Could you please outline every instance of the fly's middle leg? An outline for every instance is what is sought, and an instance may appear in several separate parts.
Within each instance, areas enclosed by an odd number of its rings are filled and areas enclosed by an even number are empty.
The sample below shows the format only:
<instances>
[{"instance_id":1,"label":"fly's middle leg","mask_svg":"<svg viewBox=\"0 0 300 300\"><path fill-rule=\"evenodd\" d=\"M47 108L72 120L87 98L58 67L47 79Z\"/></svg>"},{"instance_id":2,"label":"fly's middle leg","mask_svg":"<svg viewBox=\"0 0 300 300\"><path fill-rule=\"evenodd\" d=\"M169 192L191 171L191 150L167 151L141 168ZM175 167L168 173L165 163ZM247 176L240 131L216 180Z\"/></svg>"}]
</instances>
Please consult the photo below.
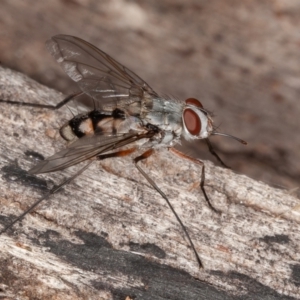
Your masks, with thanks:
<instances>
[{"instance_id":1,"label":"fly's middle leg","mask_svg":"<svg viewBox=\"0 0 300 300\"><path fill-rule=\"evenodd\" d=\"M119 151L106 154L102 154L97 156L97 160L103 160L107 158L120 157L122 157L127 156L131 154L137 150L136 148L130 148L128 149L127 149Z\"/></svg>"},{"instance_id":2,"label":"fly's middle leg","mask_svg":"<svg viewBox=\"0 0 300 300\"><path fill-rule=\"evenodd\" d=\"M144 177L152 186L166 201L169 207L173 213L183 230L183 231L187 238L190 244L195 255L195 256L200 268L204 267L203 266L203 265L194 245L194 244L185 226L174 209L168 198L156 184L146 173L138 164L139 161L146 159L151 156L154 152L154 150L153 149L149 149L141 155L135 158L134 161L136 167L139 171Z\"/></svg>"}]
</instances>

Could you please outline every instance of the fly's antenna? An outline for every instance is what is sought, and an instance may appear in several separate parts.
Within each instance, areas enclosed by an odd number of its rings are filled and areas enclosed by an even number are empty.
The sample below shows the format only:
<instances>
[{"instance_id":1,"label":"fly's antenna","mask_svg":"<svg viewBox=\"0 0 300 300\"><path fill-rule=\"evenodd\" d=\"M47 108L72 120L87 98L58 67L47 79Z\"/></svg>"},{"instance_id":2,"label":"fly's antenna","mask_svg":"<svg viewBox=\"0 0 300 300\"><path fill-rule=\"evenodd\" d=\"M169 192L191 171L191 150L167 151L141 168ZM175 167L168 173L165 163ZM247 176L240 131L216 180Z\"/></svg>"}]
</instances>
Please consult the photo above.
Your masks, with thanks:
<instances>
[{"instance_id":1,"label":"fly's antenna","mask_svg":"<svg viewBox=\"0 0 300 300\"><path fill-rule=\"evenodd\" d=\"M247 142L239 138L228 134L218 132L214 132L210 135L216 135L228 137L234 139L239 142L245 145L247 145Z\"/></svg>"}]
</instances>

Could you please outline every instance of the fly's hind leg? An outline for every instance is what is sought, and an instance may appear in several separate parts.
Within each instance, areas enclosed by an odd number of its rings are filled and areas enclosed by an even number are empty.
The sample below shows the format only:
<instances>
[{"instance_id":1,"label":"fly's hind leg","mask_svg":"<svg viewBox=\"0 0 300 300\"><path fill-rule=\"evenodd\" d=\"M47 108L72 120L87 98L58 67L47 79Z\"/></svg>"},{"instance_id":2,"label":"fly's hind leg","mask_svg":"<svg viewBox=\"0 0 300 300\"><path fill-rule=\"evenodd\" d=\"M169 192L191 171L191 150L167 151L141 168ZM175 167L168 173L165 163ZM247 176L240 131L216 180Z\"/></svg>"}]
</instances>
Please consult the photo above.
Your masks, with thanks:
<instances>
[{"instance_id":1,"label":"fly's hind leg","mask_svg":"<svg viewBox=\"0 0 300 300\"><path fill-rule=\"evenodd\" d=\"M75 98L83 94L83 92L78 92L68 96L57 104L58 105L52 105L33 103L23 102L19 101L7 100L0 99L0 102L14 105L18 105L31 107L44 108L52 110L56 110L67 104L69 102Z\"/></svg>"},{"instance_id":2,"label":"fly's hind leg","mask_svg":"<svg viewBox=\"0 0 300 300\"><path fill-rule=\"evenodd\" d=\"M16 223L21 220L29 213L33 211L42 201L46 200L51 196L58 192L64 186L68 184L85 171L94 161L95 160L92 160L81 169L73 175L60 183L59 185L53 187L46 195L35 202L25 211L11 222L11 223L6 226L1 230L0 231L0 235L7 231L10 228ZM137 148L131 148L129 149L120 151L107 154L99 155L96 157L98 160L102 160L107 158L116 157L120 157L124 156L129 155L134 152Z\"/></svg>"},{"instance_id":3,"label":"fly's hind leg","mask_svg":"<svg viewBox=\"0 0 300 300\"><path fill-rule=\"evenodd\" d=\"M201 190L208 205L214 212L220 214L221 212L214 207L211 203L207 194L204 187L205 183L205 167L204 163L200 159L196 159L185 154L178 150L174 148L169 148L170 152L171 151L180 157L191 161L196 164L201 166L201 170L200 185Z\"/></svg>"}]
</instances>

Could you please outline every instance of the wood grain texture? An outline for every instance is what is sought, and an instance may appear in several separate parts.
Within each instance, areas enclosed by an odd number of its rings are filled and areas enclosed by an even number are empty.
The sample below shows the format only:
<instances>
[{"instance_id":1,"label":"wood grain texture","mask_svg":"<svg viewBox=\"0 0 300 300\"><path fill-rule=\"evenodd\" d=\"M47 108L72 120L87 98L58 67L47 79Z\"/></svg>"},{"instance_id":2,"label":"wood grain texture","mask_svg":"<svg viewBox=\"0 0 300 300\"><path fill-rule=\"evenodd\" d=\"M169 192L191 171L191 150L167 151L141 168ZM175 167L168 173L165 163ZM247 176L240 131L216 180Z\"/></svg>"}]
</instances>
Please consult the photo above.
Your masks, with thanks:
<instances>
[{"instance_id":1,"label":"wood grain texture","mask_svg":"<svg viewBox=\"0 0 300 300\"><path fill-rule=\"evenodd\" d=\"M300 273L300 231L299 200L286 191L276 189L205 161L206 171L206 190L213 204L223 212L221 216L214 214L207 206L199 188L199 167L174 155L163 149L141 165L167 195L189 231L204 265L204 270L199 270L194 256L179 225L164 201L148 184L133 166L131 157L106 160L95 164L71 184L42 204L11 231L0 236L0 295L6 299L123 299L127 297L137 299L299 299ZM65 146L56 129L70 117L68 109L64 108L56 112L1 103L0 178L0 222L2 226L18 215L50 188L75 172L76 167L60 172L37 176L29 175L26 171L35 164L39 156L47 157ZM42 103L57 103L64 96L41 85L23 75L0 67L0 99Z\"/></svg>"}]
</instances>

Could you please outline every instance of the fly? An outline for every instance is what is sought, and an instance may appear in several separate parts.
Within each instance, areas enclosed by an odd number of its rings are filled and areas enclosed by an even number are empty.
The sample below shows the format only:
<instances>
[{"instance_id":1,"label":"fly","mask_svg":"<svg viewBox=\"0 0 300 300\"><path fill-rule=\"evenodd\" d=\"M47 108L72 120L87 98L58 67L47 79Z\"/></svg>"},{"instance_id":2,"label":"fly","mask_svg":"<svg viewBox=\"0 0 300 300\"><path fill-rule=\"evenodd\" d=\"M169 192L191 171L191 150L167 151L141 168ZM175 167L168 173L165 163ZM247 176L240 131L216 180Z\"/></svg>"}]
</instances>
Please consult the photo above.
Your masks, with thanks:
<instances>
[{"instance_id":1,"label":"fly","mask_svg":"<svg viewBox=\"0 0 300 300\"><path fill-rule=\"evenodd\" d=\"M141 153L132 160L139 171L152 186L166 201L183 230L191 246L200 267L203 265L186 228L166 196L156 184L139 165L138 162L147 158L161 148L167 148L184 158L191 160L202 167L200 186L208 205L213 211L218 212L210 202L204 188L204 179L205 167L201 160L192 158L173 148L183 138L189 141L200 139L205 139L211 153L225 166L219 157L214 151L208 139L211 135L221 135L230 137L246 145L243 140L217 131L210 115L204 108L200 101L194 98L189 98L182 102L169 98L164 97L155 92L146 82L133 72L93 45L79 38L66 35L55 35L46 44L48 50L61 66L68 76L77 83L81 91L66 98L55 106L4 100L2 102L52 109L58 109L80 95L85 94L93 99L95 106L92 111L75 116L60 128L60 135L69 143L68 147L45 159L29 170L29 174L38 174L59 171L84 161L88 160L87 164L72 176L51 189L48 194L37 201L1 231L0 234L5 232L32 210L42 201L47 199L86 170L95 160L125 156L137 152Z\"/></svg>"}]
</instances>

